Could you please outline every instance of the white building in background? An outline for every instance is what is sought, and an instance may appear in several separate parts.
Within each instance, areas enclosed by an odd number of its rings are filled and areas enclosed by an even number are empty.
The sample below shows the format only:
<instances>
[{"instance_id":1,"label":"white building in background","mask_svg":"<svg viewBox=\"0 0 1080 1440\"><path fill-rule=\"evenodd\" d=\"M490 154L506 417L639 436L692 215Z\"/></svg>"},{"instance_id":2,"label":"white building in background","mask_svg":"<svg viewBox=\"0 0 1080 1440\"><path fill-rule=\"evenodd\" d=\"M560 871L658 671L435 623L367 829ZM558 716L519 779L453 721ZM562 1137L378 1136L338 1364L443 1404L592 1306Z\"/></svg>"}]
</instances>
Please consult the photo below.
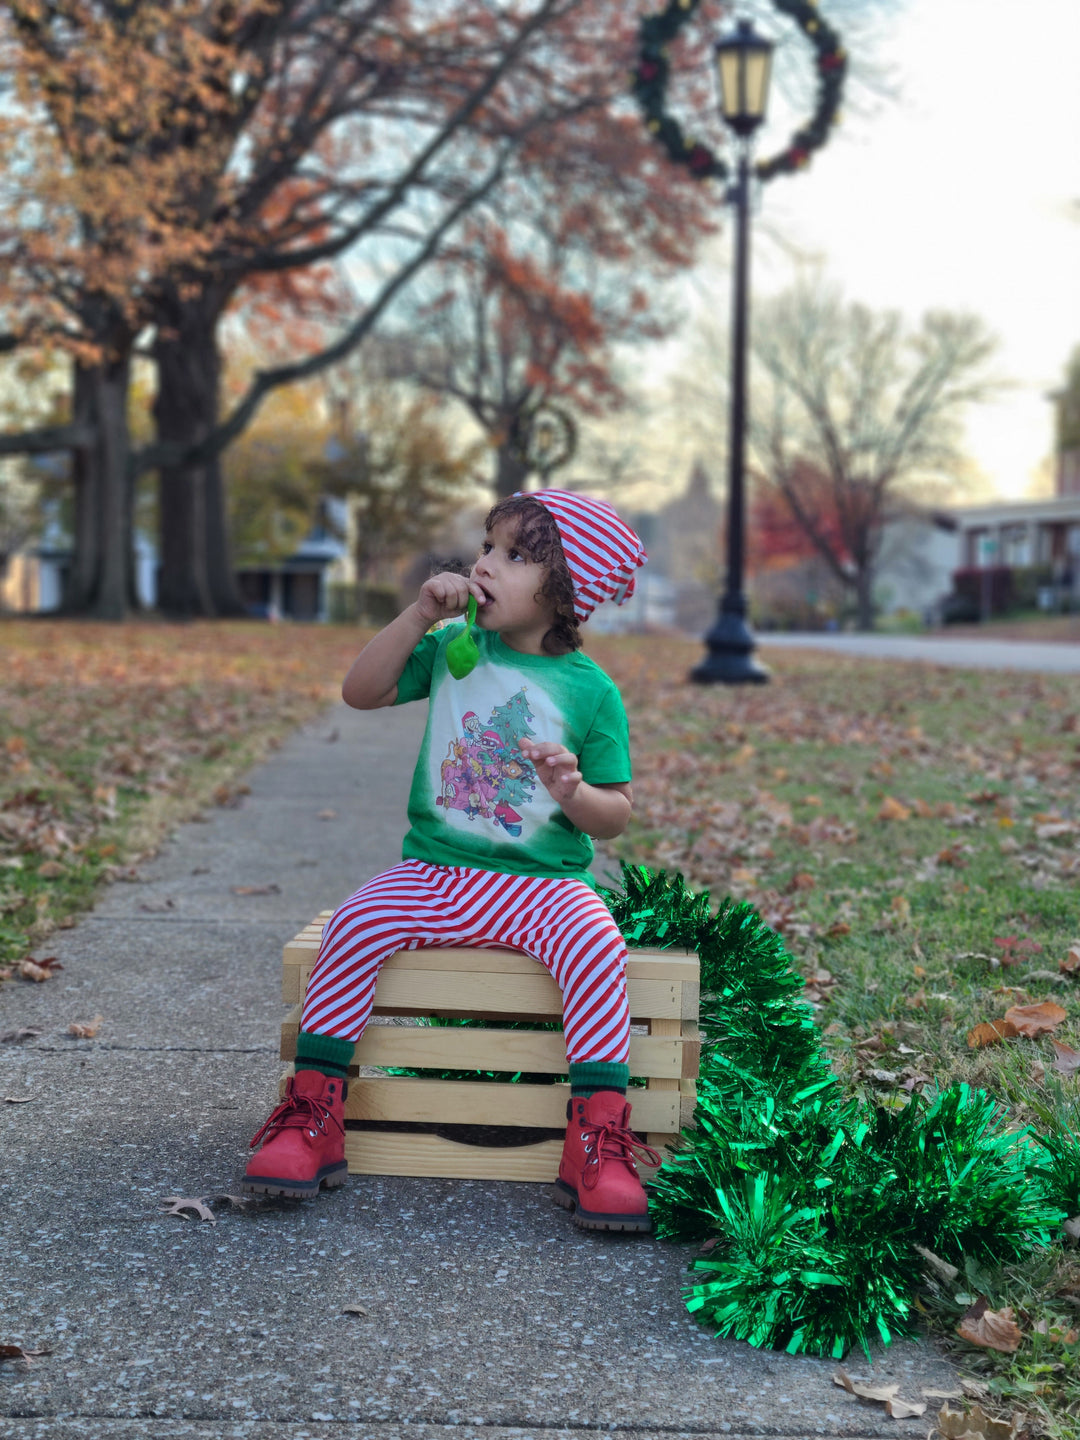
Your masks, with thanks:
<instances>
[{"instance_id":1,"label":"white building in background","mask_svg":"<svg viewBox=\"0 0 1080 1440\"><path fill-rule=\"evenodd\" d=\"M1059 494L1051 499L999 502L957 509L954 513L959 527L959 554L957 568L978 568L991 566L1026 567L1046 567L1063 575L1068 569L1075 573L1080 566L1080 493Z\"/></svg>"}]
</instances>

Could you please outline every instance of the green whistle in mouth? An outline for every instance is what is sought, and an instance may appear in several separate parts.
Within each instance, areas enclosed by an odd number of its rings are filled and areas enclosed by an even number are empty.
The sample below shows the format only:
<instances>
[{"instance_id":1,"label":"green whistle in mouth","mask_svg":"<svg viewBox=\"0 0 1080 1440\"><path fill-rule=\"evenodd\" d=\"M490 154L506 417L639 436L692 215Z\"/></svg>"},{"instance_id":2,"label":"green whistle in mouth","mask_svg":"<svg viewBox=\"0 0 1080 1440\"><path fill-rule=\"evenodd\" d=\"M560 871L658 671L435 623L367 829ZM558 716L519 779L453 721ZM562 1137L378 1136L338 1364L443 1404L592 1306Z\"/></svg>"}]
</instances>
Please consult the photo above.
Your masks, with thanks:
<instances>
[{"instance_id":1,"label":"green whistle in mouth","mask_svg":"<svg viewBox=\"0 0 1080 1440\"><path fill-rule=\"evenodd\" d=\"M475 596L470 593L467 605L465 630L448 643L446 649L446 659L448 668L453 678L460 680L466 677L475 667L480 657L478 646L472 636L471 628L476 619L477 603Z\"/></svg>"}]
</instances>

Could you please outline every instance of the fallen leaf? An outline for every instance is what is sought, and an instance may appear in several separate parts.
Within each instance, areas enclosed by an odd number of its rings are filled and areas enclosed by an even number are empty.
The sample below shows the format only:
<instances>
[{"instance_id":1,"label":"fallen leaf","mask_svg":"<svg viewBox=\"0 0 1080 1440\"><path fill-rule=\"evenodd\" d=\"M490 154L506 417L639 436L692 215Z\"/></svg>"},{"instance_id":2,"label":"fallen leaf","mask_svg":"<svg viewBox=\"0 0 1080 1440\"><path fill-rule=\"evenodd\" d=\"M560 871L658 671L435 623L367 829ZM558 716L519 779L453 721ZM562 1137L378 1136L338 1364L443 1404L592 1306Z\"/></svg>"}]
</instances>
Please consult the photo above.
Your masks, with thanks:
<instances>
[{"instance_id":1,"label":"fallen leaf","mask_svg":"<svg viewBox=\"0 0 1080 1440\"><path fill-rule=\"evenodd\" d=\"M33 1098L33 1096L20 1097L8 1096L4 1096L4 1103L17 1104L29 1103Z\"/></svg>"},{"instance_id":2,"label":"fallen leaf","mask_svg":"<svg viewBox=\"0 0 1080 1440\"><path fill-rule=\"evenodd\" d=\"M232 887L232 893L239 896L256 896L280 894L281 890L277 883L272 882L266 885L259 885L237 886Z\"/></svg>"},{"instance_id":3,"label":"fallen leaf","mask_svg":"<svg viewBox=\"0 0 1080 1440\"><path fill-rule=\"evenodd\" d=\"M53 860L47 860L38 867L37 874L39 878L46 879L56 879L62 877L66 872L64 866L57 861Z\"/></svg>"},{"instance_id":4,"label":"fallen leaf","mask_svg":"<svg viewBox=\"0 0 1080 1440\"><path fill-rule=\"evenodd\" d=\"M163 913L175 910L176 906L175 900L169 897L159 900L153 900L141 903L138 907L140 912L149 913Z\"/></svg>"},{"instance_id":5,"label":"fallen leaf","mask_svg":"<svg viewBox=\"0 0 1080 1440\"><path fill-rule=\"evenodd\" d=\"M987 1308L986 1297L980 1297L964 1316L956 1333L970 1344L1002 1353L1014 1353L1019 1346L1023 1337L1013 1318L1014 1313L1012 1307L1006 1307L999 1312Z\"/></svg>"},{"instance_id":6,"label":"fallen leaf","mask_svg":"<svg viewBox=\"0 0 1080 1440\"><path fill-rule=\"evenodd\" d=\"M1051 1038L1051 1043L1055 1051L1055 1060L1052 1068L1059 1073L1067 1075L1076 1074L1080 1069L1080 1051Z\"/></svg>"},{"instance_id":7,"label":"fallen leaf","mask_svg":"<svg viewBox=\"0 0 1080 1440\"><path fill-rule=\"evenodd\" d=\"M816 885L815 877L807 872L798 872L793 877L788 887L790 891L805 891L814 889Z\"/></svg>"},{"instance_id":8,"label":"fallen leaf","mask_svg":"<svg viewBox=\"0 0 1080 1440\"><path fill-rule=\"evenodd\" d=\"M976 1403L970 1413L949 1410L947 1405L942 1407L938 1417L938 1429L944 1440L1013 1440L1017 1427L1013 1420L1000 1420L987 1415L980 1404Z\"/></svg>"},{"instance_id":9,"label":"fallen leaf","mask_svg":"<svg viewBox=\"0 0 1080 1440\"><path fill-rule=\"evenodd\" d=\"M871 1386L851 1378L842 1367L838 1367L833 1376L833 1383L843 1388L849 1393L862 1398L883 1403L896 1397L899 1390L899 1384L895 1383L884 1386Z\"/></svg>"},{"instance_id":10,"label":"fallen leaf","mask_svg":"<svg viewBox=\"0 0 1080 1440\"><path fill-rule=\"evenodd\" d=\"M37 983L41 983L53 977L54 972L64 968L54 956L38 961L32 957L28 957L19 963L18 973L23 978Z\"/></svg>"},{"instance_id":11,"label":"fallen leaf","mask_svg":"<svg viewBox=\"0 0 1080 1440\"><path fill-rule=\"evenodd\" d=\"M910 818L911 810L892 796L886 795L875 817L880 820L892 820L904 821Z\"/></svg>"},{"instance_id":12,"label":"fallen leaf","mask_svg":"<svg viewBox=\"0 0 1080 1440\"><path fill-rule=\"evenodd\" d=\"M909 920L911 916L911 906L909 901L904 895L895 895L892 900L890 907L902 923Z\"/></svg>"},{"instance_id":13,"label":"fallen leaf","mask_svg":"<svg viewBox=\"0 0 1080 1440\"><path fill-rule=\"evenodd\" d=\"M1065 958L1059 961L1059 969L1062 974L1074 974L1080 971L1080 944L1073 944L1069 949Z\"/></svg>"},{"instance_id":14,"label":"fallen leaf","mask_svg":"<svg viewBox=\"0 0 1080 1440\"><path fill-rule=\"evenodd\" d=\"M0 1034L0 1043L18 1043L25 1039L39 1037L44 1031L31 1027L22 1027Z\"/></svg>"},{"instance_id":15,"label":"fallen leaf","mask_svg":"<svg viewBox=\"0 0 1080 1440\"><path fill-rule=\"evenodd\" d=\"M1037 1004L1012 1006L1006 1013L1004 1020L1013 1025L1017 1033L1027 1038L1034 1038L1060 1025L1067 1017L1067 1012L1060 1006L1053 1002L1046 1001Z\"/></svg>"},{"instance_id":16,"label":"fallen leaf","mask_svg":"<svg viewBox=\"0 0 1080 1440\"><path fill-rule=\"evenodd\" d=\"M0 1360L23 1360L28 1362L34 1358L46 1356L52 1353L52 1349L27 1350L16 1344L0 1344Z\"/></svg>"},{"instance_id":17,"label":"fallen leaf","mask_svg":"<svg viewBox=\"0 0 1080 1440\"><path fill-rule=\"evenodd\" d=\"M337 811L333 809L325 809L318 812L317 817L321 820L331 820L337 817Z\"/></svg>"},{"instance_id":18,"label":"fallen leaf","mask_svg":"<svg viewBox=\"0 0 1080 1440\"><path fill-rule=\"evenodd\" d=\"M832 924L826 932L827 938L840 938L851 933L852 926L846 922L838 921Z\"/></svg>"},{"instance_id":19,"label":"fallen leaf","mask_svg":"<svg viewBox=\"0 0 1080 1440\"><path fill-rule=\"evenodd\" d=\"M925 1401L912 1403L903 1400L898 1397L885 1402L885 1411L890 1417L899 1419L916 1417L922 1415L925 1411L927 1406Z\"/></svg>"},{"instance_id":20,"label":"fallen leaf","mask_svg":"<svg viewBox=\"0 0 1080 1440\"><path fill-rule=\"evenodd\" d=\"M72 1022L68 1027L67 1034L75 1038L84 1038L91 1039L96 1037L101 1027L104 1017L100 1014L96 1014L90 1022Z\"/></svg>"},{"instance_id":21,"label":"fallen leaf","mask_svg":"<svg viewBox=\"0 0 1080 1440\"><path fill-rule=\"evenodd\" d=\"M959 1276L959 1270L923 1246L916 1244L913 1248L919 1253L935 1273L947 1283L951 1283Z\"/></svg>"},{"instance_id":22,"label":"fallen leaf","mask_svg":"<svg viewBox=\"0 0 1080 1440\"><path fill-rule=\"evenodd\" d=\"M996 1020L992 1022L984 1022L977 1025L967 1033L967 1042L969 1049L981 1048L999 1042L1004 1039L1013 1038L1019 1033L1010 1021L1004 1020Z\"/></svg>"},{"instance_id":23,"label":"fallen leaf","mask_svg":"<svg viewBox=\"0 0 1080 1440\"><path fill-rule=\"evenodd\" d=\"M177 1215L187 1219L185 1212L190 1210L195 1212L199 1219L212 1223L216 1223L216 1217L203 1198L186 1198L174 1196L162 1199L161 1204L171 1207L163 1213L169 1215Z\"/></svg>"},{"instance_id":24,"label":"fallen leaf","mask_svg":"<svg viewBox=\"0 0 1080 1440\"><path fill-rule=\"evenodd\" d=\"M357 1304L351 1304L343 1307L342 1314L353 1314L363 1316L368 1316L369 1312L364 1306Z\"/></svg>"}]
</instances>

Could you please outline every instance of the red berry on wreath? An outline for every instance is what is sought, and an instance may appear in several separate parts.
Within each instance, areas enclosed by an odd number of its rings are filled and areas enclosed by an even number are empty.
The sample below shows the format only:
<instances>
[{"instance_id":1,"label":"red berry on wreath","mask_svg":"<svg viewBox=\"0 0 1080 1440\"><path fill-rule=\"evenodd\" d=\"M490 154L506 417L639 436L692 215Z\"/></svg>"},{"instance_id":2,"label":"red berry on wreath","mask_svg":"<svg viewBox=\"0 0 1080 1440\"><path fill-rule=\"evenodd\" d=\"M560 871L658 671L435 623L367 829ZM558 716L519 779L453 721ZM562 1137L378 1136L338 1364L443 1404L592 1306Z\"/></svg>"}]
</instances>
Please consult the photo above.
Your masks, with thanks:
<instances>
[{"instance_id":1,"label":"red berry on wreath","mask_svg":"<svg viewBox=\"0 0 1080 1440\"><path fill-rule=\"evenodd\" d=\"M653 61L644 61L641 65L638 73L641 80L645 82L653 80L659 73L659 65Z\"/></svg>"}]
</instances>

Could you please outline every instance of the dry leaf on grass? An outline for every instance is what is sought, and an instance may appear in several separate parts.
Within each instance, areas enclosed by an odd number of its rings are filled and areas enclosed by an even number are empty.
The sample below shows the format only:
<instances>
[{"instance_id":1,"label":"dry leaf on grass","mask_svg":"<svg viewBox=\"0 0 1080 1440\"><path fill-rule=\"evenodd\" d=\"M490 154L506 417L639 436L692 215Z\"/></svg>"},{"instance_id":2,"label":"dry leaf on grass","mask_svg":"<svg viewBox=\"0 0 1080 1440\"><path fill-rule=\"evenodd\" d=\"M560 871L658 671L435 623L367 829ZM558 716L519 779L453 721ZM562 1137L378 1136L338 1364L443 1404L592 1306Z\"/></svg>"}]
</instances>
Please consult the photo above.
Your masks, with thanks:
<instances>
[{"instance_id":1,"label":"dry leaf on grass","mask_svg":"<svg viewBox=\"0 0 1080 1440\"><path fill-rule=\"evenodd\" d=\"M961 1338L978 1347L1008 1354L1016 1351L1023 1337L1013 1318L1014 1314L1012 1307L1006 1307L1000 1311L994 1311L988 1308L987 1298L983 1296L966 1312L956 1332Z\"/></svg>"},{"instance_id":2,"label":"dry leaf on grass","mask_svg":"<svg viewBox=\"0 0 1080 1440\"><path fill-rule=\"evenodd\" d=\"M66 872L65 868L62 864L55 860L47 860L38 867L37 874L39 878L46 879L56 879L62 877Z\"/></svg>"},{"instance_id":3,"label":"dry leaf on grass","mask_svg":"<svg viewBox=\"0 0 1080 1440\"><path fill-rule=\"evenodd\" d=\"M163 1213L169 1215L177 1215L183 1218L187 1218L186 1211L193 1211L200 1220L216 1224L216 1217L203 1198L186 1198L174 1196L162 1198L161 1204L171 1207Z\"/></svg>"},{"instance_id":4,"label":"dry leaf on grass","mask_svg":"<svg viewBox=\"0 0 1080 1440\"><path fill-rule=\"evenodd\" d=\"M859 1398L884 1404L885 1412L893 1418L910 1418L923 1414L926 1408L926 1402L907 1402L898 1397L899 1384L895 1383L882 1386L874 1386L855 1380L840 1366L833 1375L833 1383L843 1388L849 1393Z\"/></svg>"},{"instance_id":5,"label":"dry leaf on grass","mask_svg":"<svg viewBox=\"0 0 1080 1440\"><path fill-rule=\"evenodd\" d=\"M1076 1074L1080 1069L1080 1051L1051 1038L1051 1043L1055 1051L1055 1060L1052 1068L1056 1072L1067 1075Z\"/></svg>"},{"instance_id":6,"label":"dry leaf on grass","mask_svg":"<svg viewBox=\"0 0 1080 1440\"><path fill-rule=\"evenodd\" d=\"M70 1037L91 1039L95 1038L99 1032L104 1018L101 1014L96 1014L90 1022L71 1022L68 1027L67 1033Z\"/></svg>"},{"instance_id":7,"label":"dry leaf on grass","mask_svg":"<svg viewBox=\"0 0 1080 1440\"><path fill-rule=\"evenodd\" d=\"M1080 970L1080 942L1071 945L1065 958L1059 961L1059 971L1064 974L1077 974Z\"/></svg>"},{"instance_id":8,"label":"dry leaf on grass","mask_svg":"<svg viewBox=\"0 0 1080 1440\"><path fill-rule=\"evenodd\" d=\"M39 1037L44 1031L31 1027L20 1027L0 1034L0 1043L18 1043L25 1039Z\"/></svg>"},{"instance_id":9,"label":"dry leaf on grass","mask_svg":"<svg viewBox=\"0 0 1080 1440\"><path fill-rule=\"evenodd\" d=\"M277 883L272 882L265 885L258 885L236 886L232 887L232 893L239 896L259 896L281 894L281 889Z\"/></svg>"},{"instance_id":10,"label":"dry leaf on grass","mask_svg":"<svg viewBox=\"0 0 1080 1440\"><path fill-rule=\"evenodd\" d=\"M1035 1038L1039 1035L1057 1027L1067 1018L1067 1012L1054 1002L1047 1001L1035 1004L1011 1006L1003 1019L1014 1026L1017 1033L1027 1038Z\"/></svg>"},{"instance_id":11,"label":"dry leaf on grass","mask_svg":"<svg viewBox=\"0 0 1080 1440\"><path fill-rule=\"evenodd\" d=\"M966 1038L968 1047L974 1049L997 1043L1004 1039L1015 1038L1018 1032L1011 1023L1004 1020L997 1020L992 1022L984 1022L977 1025L969 1031Z\"/></svg>"},{"instance_id":12,"label":"dry leaf on grass","mask_svg":"<svg viewBox=\"0 0 1080 1440\"><path fill-rule=\"evenodd\" d=\"M903 821L910 818L911 810L894 797L886 795L883 799L876 816L880 820L894 820Z\"/></svg>"},{"instance_id":13,"label":"dry leaf on grass","mask_svg":"<svg viewBox=\"0 0 1080 1440\"><path fill-rule=\"evenodd\" d=\"M49 957L37 960L33 957L27 957L19 963L18 972L21 977L36 983L41 983L53 977L54 973L64 968L56 957Z\"/></svg>"},{"instance_id":14,"label":"dry leaf on grass","mask_svg":"<svg viewBox=\"0 0 1080 1440\"><path fill-rule=\"evenodd\" d=\"M939 1413L937 1425L938 1431L945 1440L1013 1440L1018 1428L1016 1420L1001 1420L987 1415L980 1404L976 1403L969 1413L962 1411L951 1411L946 1404Z\"/></svg>"}]
</instances>

